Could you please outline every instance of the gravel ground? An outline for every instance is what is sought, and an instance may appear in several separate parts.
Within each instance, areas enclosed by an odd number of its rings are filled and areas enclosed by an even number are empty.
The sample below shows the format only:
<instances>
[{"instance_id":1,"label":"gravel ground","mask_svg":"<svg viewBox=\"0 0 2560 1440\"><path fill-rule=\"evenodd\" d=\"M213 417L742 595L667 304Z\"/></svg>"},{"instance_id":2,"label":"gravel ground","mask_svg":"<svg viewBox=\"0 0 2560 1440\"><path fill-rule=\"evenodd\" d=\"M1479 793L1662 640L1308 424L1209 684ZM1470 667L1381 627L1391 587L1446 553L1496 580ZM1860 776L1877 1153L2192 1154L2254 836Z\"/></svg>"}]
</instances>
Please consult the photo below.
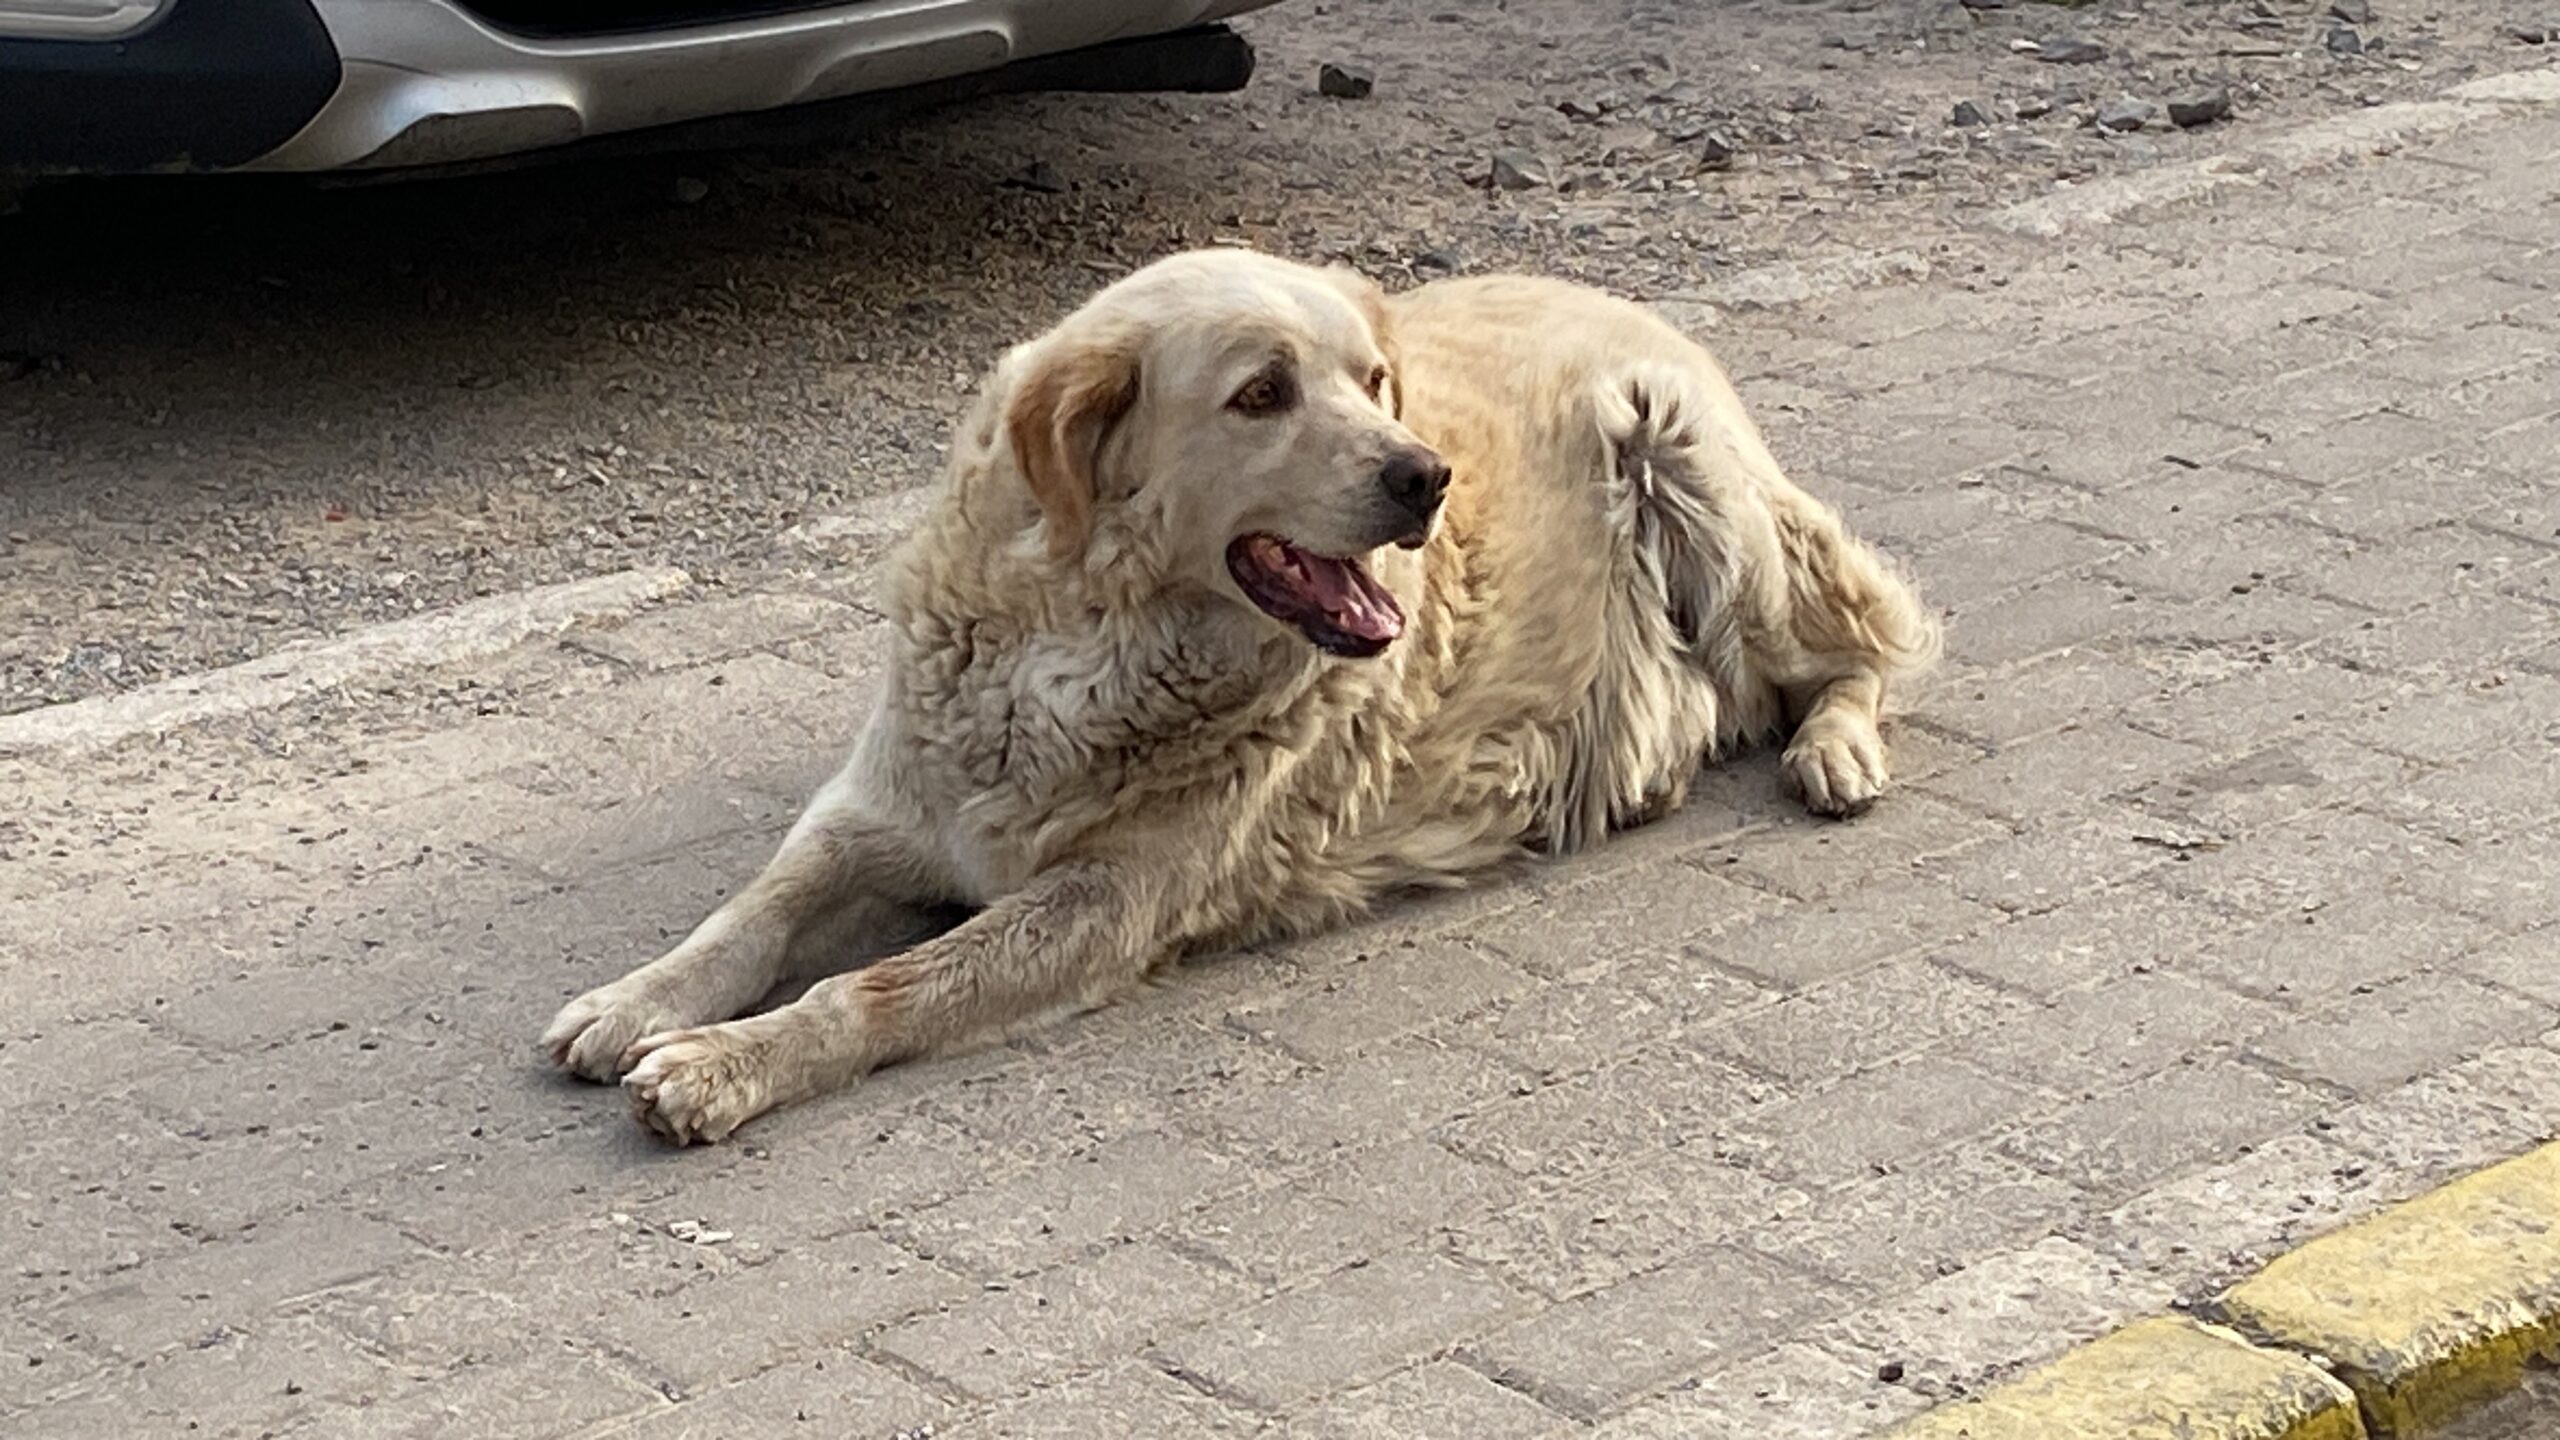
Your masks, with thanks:
<instances>
[{"instance_id":1,"label":"gravel ground","mask_svg":"<svg viewBox=\"0 0 2560 1440\"><path fill-rule=\"evenodd\" d=\"M786 561L769 540L794 521L929 478L944 426L991 355L1108 278L1161 251L1225 238L1354 262L1394 284L1482 268L1535 267L1655 296L1771 259L1898 245L1960 262L1965 217L2066 181L2206 153L2250 129L2401 97L2528 61L2553 0L2338 0L2071 7L2000 0L1706 4L1583 0L1294 2L1249 20L1264 72L1244 94L1218 97L1028 97L983 104L817 149L576 165L508 175L355 189L248 180L134 182L37 190L0 236L0 714L256 656L280 643L534 584L665 562L732 586ZM1319 93L1327 61L1374 76L1365 99Z\"/></svg>"}]
</instances>

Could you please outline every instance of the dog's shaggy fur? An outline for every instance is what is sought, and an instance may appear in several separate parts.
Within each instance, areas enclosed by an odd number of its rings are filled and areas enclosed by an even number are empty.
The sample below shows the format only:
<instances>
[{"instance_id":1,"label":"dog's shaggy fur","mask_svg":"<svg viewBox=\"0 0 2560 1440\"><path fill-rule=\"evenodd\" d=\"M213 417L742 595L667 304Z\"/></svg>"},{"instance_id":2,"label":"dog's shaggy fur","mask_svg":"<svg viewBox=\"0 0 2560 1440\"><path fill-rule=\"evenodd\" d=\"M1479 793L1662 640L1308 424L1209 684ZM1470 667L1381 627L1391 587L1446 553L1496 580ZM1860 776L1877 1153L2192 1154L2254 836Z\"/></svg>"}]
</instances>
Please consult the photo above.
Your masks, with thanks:
<instances>
[{"instance_id":1,"label":"dog's shaggy fur","mask_svg":"<svg viewBox=\"0 0 2560 1440\"><path fill-rule=\"evenodd\" d=\"M843 770L817 795L764 873L667 956L568 1005L544 1039L557 1064L599 1081L620 1075L645 1122L674 1141L717 1140L760 1112L1038 1016L1107 1001L1182 953L1332 925L1398 888L1458 883L1528 849L1567 852L1678 806L1701 763L1739 744L1787 735L1782 768L1817 812L1861 810L1887 783L1878 717L1888 686L1934 658L1938 630L1902 580L1780 471L1712 358L1645 309L1573 285L1526 278L1452 279L1391 299L1357 276L1233 250L1176 255L1114 284L1047 335L1004 356L955 440L943 494L899 557L890 589L897 644L876 712ZM921 944L917 908L958 904L975 916ZM826 974L796 1002L741 1020L769 991Z\"/></svg>"}]
</instances>

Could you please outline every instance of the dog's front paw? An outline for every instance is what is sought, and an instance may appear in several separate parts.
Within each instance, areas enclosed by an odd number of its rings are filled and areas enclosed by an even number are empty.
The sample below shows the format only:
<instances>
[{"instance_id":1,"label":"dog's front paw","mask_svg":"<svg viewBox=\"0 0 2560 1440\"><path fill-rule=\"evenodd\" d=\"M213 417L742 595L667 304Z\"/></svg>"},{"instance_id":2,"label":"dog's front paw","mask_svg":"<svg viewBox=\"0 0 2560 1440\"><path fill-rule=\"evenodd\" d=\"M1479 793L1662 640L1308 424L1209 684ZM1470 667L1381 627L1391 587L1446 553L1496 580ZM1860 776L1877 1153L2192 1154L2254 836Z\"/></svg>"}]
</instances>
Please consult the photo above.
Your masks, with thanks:
<instances>
[{"instance_id":1,"label":"dog's front paw","mask_svg":"<svg viewBox=\"0 0 2560 1440\"><path fill-rule=\"evenodd\" d=\"M1882 794L1889 780L1882 738L1865 725L1816 725L1801 729L1782 755L1782 768L1809 810L1826 816L1845 817L1864 812Z\"/></svg>"},{"instance_id":2,"label":"dog's front paw","mask_svg":"<svg viewBox=\"0 0 2560 1440\"><path fill-rule=\"evenodd\" d=\"M594 989L568 1003L548 1026L540 1043L554 1065L597 1083L613 1083L628 1067L623 1057L641 1038L677 1028L700 1017L683 1014L642 985L626 979Z\"/></svg>"},{"instance_id":3,"label":"dog's front paw","mask_svg":"<svg viewBox=\"0 0 2560 1440\"><path fill-rule=\"evenodd\" d=\"M729 1025L656 1033L633 1043L621 1058L626 1071L622 1082L637 1118L655 1132L678 1145L722 1140L739 1126L769 1107L771 1090L763 1045Z\"/></svg>"}]
</instances>

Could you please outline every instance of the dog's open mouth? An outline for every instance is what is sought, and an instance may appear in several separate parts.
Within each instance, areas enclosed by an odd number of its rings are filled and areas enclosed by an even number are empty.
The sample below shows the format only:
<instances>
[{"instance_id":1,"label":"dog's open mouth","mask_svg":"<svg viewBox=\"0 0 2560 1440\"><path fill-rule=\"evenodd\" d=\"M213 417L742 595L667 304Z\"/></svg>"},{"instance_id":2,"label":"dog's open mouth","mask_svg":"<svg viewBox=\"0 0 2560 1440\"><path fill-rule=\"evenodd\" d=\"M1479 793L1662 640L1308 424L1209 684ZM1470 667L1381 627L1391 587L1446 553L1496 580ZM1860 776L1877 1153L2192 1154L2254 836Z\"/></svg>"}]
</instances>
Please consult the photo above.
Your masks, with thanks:
<instances>
[{"instance_id":1,"label":"dog's open mouth","mask_svg":"<svg viewBox=\"0 0 2560 1440\"><path fill-rule=\"evenodd\" d=\"M1226 551L1230 572L1247 596L1270 616L1299 630L1315 646L1337 656L1364 658L1379 654L1402 634L1406 619L1396 599L1354 560L1318 555L1270 534L1251 534L1235 540Z\"/></svg>"}]
</instances>

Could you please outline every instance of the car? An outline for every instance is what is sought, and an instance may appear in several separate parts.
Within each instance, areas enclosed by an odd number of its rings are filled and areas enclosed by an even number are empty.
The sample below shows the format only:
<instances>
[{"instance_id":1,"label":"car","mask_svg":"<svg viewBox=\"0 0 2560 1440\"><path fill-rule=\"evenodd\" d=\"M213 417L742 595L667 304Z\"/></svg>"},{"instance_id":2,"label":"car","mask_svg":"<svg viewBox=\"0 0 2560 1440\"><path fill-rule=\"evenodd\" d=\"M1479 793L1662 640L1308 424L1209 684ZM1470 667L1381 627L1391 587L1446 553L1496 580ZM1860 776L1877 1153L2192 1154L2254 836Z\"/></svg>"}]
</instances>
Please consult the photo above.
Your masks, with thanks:
<instances>
[{"instance_id":1,"label":"car","mask_svg":"<svg viewBox=\"0 0 2560 1440\"><path fill-rule=\"evenodd\" d=\"M0 0L0 175L117 174L179 171L386 172L485 164L576 149L689 147L772 131L778 121L831 129L985 93L1033 90L1234 90L1252 75L1253 51L1224 21L1274 0Z\"/></svg>"}]
</instances>

